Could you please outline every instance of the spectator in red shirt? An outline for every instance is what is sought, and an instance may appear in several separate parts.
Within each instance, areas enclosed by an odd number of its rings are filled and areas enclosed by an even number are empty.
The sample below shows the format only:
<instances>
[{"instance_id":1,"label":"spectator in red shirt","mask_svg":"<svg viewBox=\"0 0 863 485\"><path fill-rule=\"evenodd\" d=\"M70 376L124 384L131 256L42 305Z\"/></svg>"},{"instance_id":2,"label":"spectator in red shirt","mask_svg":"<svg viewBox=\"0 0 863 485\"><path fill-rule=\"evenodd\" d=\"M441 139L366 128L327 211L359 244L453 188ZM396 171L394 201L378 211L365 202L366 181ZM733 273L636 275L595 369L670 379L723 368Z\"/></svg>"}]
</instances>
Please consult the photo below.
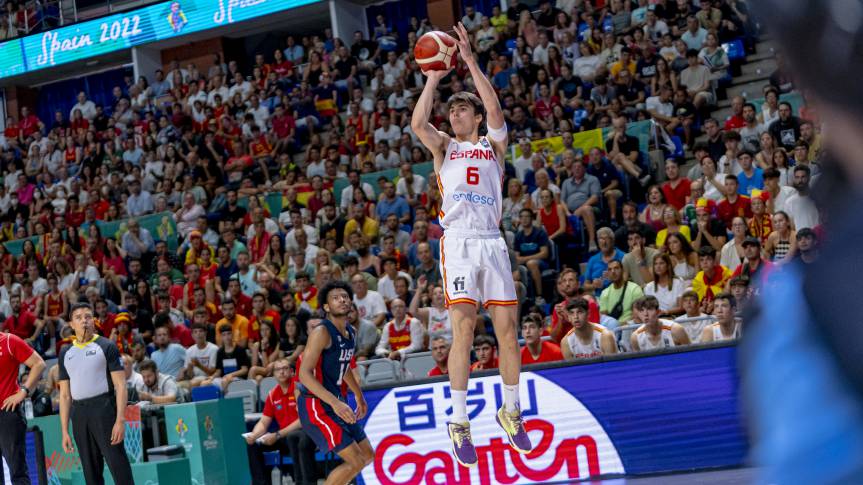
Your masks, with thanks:
<instances>
[{"instance_id":1,"label":"spectator in red shirt","mask_svg":"<svg viewBox=\"0 0 863 485\"><path fill-rule=\"evenodd\" d=\"M10 476L6 477L14 484L29 483L29 474L25 454L25 435L27 427L24 415L18 407L34 390L45 368L45 364L41 357L19 337L8 333L0 333L0 394L0 430L0 447L3 451L3 456L10 471ZM30 369L24 386L19 386L18 382L19 368L22 363Z\"/></svg>"},{"instance_id":2,"label":"spectator in red shirt","mask_svg":"<svg viewBox=\"0 0 863 485\"><path fill-rule=\"evenodd\" d=\"M562 360L563 358L560 347L553 342L541 340L541 334L542 326L540 322L529 316L522 321L522 335L525 341L525 344L521 351L521 363L524 365Z\"/></svg>"},{"instance_id":3,"label":"spectator in red shirt","mask_svg":"<svg viewBox=\"0 0 863 485\"><path fill-rule=\"evenodd\" d=\"M662 184L661 189L668 204L672 206L678 211L682 210L686 203L691 191L691 183L689 179L685 177L680 177L679 164L675 159L670 158L665 161L665 170L667 181Z\"/></svg>"},{"instance_id":4,"label":"spectator in red shirt","mask_svg":"<svg viewBox=\"0 0 863 485\"><path fill-rule=\"evenodd\" d=\"M750 198L746 196L738 194L739 183L737 177L729 174L725 178L724 189L725 187L725 197L717 204L717 218L725 224L727 229L730 230L732 221L735 217L742 217L748 220L752 217Z\"/></svg>"},{"instance_id":5,"label":"spectator in red shirt","mask_svg":"<svg viewBox=\"0 0 863 485\"><path fill-rule=\"evenodd\" d=\"M286 359L282 358L274 362L274 371L278 384L267 396L261 418L250 433L243 434L248 446L248 457L253 483L266 483L263 452L276 450L289 453L295 465L293 478L295 483L315 483L317 479L314 455L316 446L302 429L298 418L295 387L292 368ZM279 429L273 433L268 431L274 419Z\"/></svg>"},{"instance_id":6,"label":"spectator in red shirt","mask_svg":"<svg viewBox=\"0 0 863 485\"><path fill-rule=\"evenodd\" d=\"M19 125L18 125L24 138L27 138L35 132L43 129L44 125L35 114L32 114L27 106L21 107L21 119Z\"/></svg>"},{"instance_id":7,"label":"spectator in red shirt","mask_svg":"<svg viewBox=\"0 0 863 485\"><path fill-rule=\"evenodd\" d=\"M7 332L16 336L23 340L28 344L35 347L35 342L41 333L45 322L39 319L32 313L23 309L21 303L21 297L19 293L12 293L9 298L10 306L13 314L6 318L3 324L2 331Z\"/></svg>"},{"instance_id":8,"label":"spectator in red shirt","mask_svg":"<svg viewBox=\"0 0 863 485\"><path fill-rule=\"evenodd\" d=\"M78 227L83 224L85 217L85 210L79 205L79 201L77 196L73 194L69 196L68 201L67 199L68 204L66 209L65 220L67 227Z\"/></svg>"},{"instance_id":9,"label":"spectator in red shirt","mask_svg":"<svg viewBox=\"0 0 863 485\"><path fill-rule=\"evenodd\" d=\"M558 293L562 300L560 303L556 304L552 312L552 317L551 328L549 334L554 342L558 344L572 327L567 318L561 316L565 311L566 304L571 300L580 297L578 278L577 272L570 268L566 268L560 272L556 285ZM600 319L599 308L593 297L583 296L589 303L589 321L598 323Z\"/></svg>"},{"instance_id":10,"label":"spectator in red shirt","mask_svg":"<svg viewBox=\"0 0 863 485\"><path fill-rule=\"evenodd\" d=\"M742 96L736 96L732 98L731 105L732 114L727 118L724 124L724 131L738 130L746 126L746 122L742 116L743 108L745 101Z\"/></svg>"},{"instance_id":11,"label":"spectator in red shirt","mask_svg":"<svg viewBox=\"0 0 863 485\"><path fill-rule=\"evenodd\" d=\"M738 276L744 276L749 278L749 282L755 280L756 276L764 271L769 271L773 263L762 257L762 247L760 238L749 236L742 243L745 260L737 266L732 275L732 278Z\"/></svg>"},{"instance_id":12,"label":"spectator in red shirt","mask_svg":"<svg viewBox=\"0 0 863 485\"><path fill-rule=\"evenodd\" d=\"M496 343L493 337L486 335L478 335L474 341L474 349L477 356L477 361L471 365L470 371L479 370L498 369L498 359L496 355Z\"/></svg>"},{"instance_id":13,"label":"spectator in red shirt","mask_svg":"<svg viewBox=\"0 0 863 485\"><path fill-rule=\"evenodd\" d=\"M8 141L18 140L19 136L21 132L19 125L16 123L15 118L10 116L6 121L6 126L4 130L4 135Z\"/></svg>"},{"instance_id":14,"label":"spectator in red shirt","mask_svg":"<svg viewBox=\"0 0 863 485\"><path fill-rule=\"evenodd\" d=\"M252 298L242 293L240 283L238 279L235 277L228 280L228 295L231 300L235 302L236 313L250 319L252 315Z\"/></svg>"},{"instance_id":15,"label":"spectator in red shirt","mask_svg":"<svg viewBox=\"0 0 863 485\"><path fill-rule=\"evenodd\" d=\"M437 376L448 375L448 356L450 348L450 343L445 337L438 337L433 339L430 346L431 348L431 355L436 365L430 369L427 375L430 377Z\"/></svg>"}]
</instances>

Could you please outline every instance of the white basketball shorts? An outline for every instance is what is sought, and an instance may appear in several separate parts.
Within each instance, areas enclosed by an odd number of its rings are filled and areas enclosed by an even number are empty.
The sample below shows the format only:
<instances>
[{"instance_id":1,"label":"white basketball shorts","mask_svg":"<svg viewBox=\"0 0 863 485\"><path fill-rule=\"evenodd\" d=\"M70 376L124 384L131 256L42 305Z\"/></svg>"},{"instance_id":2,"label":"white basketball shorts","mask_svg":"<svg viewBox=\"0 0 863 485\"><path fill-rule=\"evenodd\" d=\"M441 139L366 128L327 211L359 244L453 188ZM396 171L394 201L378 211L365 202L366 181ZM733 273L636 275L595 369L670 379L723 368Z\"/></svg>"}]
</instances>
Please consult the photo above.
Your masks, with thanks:
<instances>
[{"instance_id":1,"label":"white basketball shorts","mask_svg":"<svg viewBox=\"0 0 863 485\"><path fill-rule=\"evenodd\" d=\"M505 241L498 232L479 233L465 232L449 229L440 240L441 272L443 277L446 306L459 303L483 304L486 308L493 305L518 305L508 252Z\"/></svg>"}]
</instances>

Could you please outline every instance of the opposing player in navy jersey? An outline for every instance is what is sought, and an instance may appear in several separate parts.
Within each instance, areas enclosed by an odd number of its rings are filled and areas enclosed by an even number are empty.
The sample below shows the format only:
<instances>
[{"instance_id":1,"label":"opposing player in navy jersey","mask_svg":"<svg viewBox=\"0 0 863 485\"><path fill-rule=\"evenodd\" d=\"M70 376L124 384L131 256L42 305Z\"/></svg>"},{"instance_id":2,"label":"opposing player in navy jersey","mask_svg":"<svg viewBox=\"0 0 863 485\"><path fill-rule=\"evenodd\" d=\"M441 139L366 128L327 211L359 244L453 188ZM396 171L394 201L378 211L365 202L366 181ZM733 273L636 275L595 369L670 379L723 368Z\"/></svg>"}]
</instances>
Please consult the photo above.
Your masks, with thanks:
<instances>
[{"instance_id":1,"label":"opposing player in navy jersey","mask_svg":"<svg viewBox=\"0 0 863 485\"><path fill-rule=\"evenodd\" d=\"M444 235L440 240L441 272L444 282L445 301L453 327L453 338L448 364L453 410L448 429L454 457L462 466L475 466L478 459L471 435L466 403L470 358L478 305L482 303L491 315L498 344L500 373L503 383L503 404L495 417L505 433L512 448L519 453L527 453L533 448L523 423L519 403L519 380L521 360L516 325L518 306L507 246L499 230L502 211L504 163L508 142L507 127L497 94L472 54L467 30L460 22L455 28L460 56L467 66L479 96L463 91L450 96L447 104L453 135L437 130L429 121L439 82L449 71L425 71L427 81L412 114L411 127L419 139L433 153L435 176L443 199L440 214ZM487 135L480 136L480 128L484 123Z\"/></svg>"},{"instance_id":2,"label":"opposing player in navy jersey","mask_svg":"<svg viewBox=\"0 0 863 485\"><path fill-rule=\"evenodd\" d=\"M313 440L321 451L333 451L342 458L343 464L332 470L324 483L344 485L348 483L374 460L374 452L371 445L358 421L366 415L367 407L363 394L351 368L351 362L355 349L355 331L348 321L348 315L352 307L352 292L347 283L338 281L327 284L318 295L318 300L326 314L326 318L312 331L305 348L299 370L300 394L298 401L298 413L303 429ZM356 396L357 410L351 409L342 397L341 388L343 381Z\"/></svg>"}]
</instances>

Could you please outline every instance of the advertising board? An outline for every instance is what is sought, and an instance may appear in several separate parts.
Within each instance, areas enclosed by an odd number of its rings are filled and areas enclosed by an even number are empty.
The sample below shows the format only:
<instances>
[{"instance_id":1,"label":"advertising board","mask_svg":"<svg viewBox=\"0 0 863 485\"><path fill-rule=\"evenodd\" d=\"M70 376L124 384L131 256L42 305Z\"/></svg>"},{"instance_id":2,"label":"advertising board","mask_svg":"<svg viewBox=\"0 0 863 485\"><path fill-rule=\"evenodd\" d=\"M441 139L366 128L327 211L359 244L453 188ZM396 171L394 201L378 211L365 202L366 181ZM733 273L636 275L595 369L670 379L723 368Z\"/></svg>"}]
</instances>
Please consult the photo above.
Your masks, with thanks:
<instances>
[{"instance_id":1,"label":"advertising board","mask_svg":"<svg viewBox=\"0 0 863 485\"><path fill-rule=\"evenodd\" d=\"M580 365L540 369L522 372L520 401L526 426L535 450L523 456L513 451L493 417L503 401L500 377L494 375L470 379L467 402L474 443L477 447L478 465L467 470L452 459L446 425L452 410L449 404L450 387L447 380L365 392L370 411L364 426L375 451L375 462L361 473L362 483L382 485L536 483L576 480L601 475L643 474L742 465L748 450L739 409L736 347L730 346Z\"/></svg>"},{"instance_id":2,"label":"advertising board","mask_svg":"<svg viewBox=\"0 0 863 485\"><path fill-rule=\"evenodd\" d=\"M13 76L93 57L140 45L198 32L264 16L320 1L316 0L173 0L161 2L141 8L107 16L0 43L0 78Z\"/></svg>"}]
</instances>

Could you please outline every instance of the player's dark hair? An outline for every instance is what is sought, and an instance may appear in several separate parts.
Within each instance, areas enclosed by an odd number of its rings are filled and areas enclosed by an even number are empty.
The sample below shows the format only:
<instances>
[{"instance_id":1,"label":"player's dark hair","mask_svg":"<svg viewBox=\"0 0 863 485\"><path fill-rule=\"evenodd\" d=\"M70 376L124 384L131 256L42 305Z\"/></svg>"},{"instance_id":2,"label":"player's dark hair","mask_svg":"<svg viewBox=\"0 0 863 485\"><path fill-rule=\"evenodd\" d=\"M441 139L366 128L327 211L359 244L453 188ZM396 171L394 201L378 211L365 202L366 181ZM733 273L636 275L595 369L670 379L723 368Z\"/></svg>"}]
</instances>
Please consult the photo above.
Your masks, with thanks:
<instances>
[{"instance_id":1,"label":"player's dark hair","mask_svg":"<svg viewBox=\"0 0 863 485\"><path fill-rule=\"evenodd\" d=\"M482 117L481 123L486 121L486 114L484 105L478 96L472 93L464 91L462 91L452 95L447 102L447 112L456 104L468 104L472 106L476 114L481 115Z\"/></svg>"},{"instance_id":2,"label":"player's dark hair","mask_svg":"<svg viewBox=\"0 0 863 485\"><path fill-rule=\"evenodd\" d=\"M93 309L91 305L87 302L75 302L71 307L69 311L70 318L77 310L82 309L89 309L93 313Z\"/></svg>"},{"instance_id":3,"label":"player's dark hair","mask_svg":"<svg viewBox=\"0 0 863 485\"><path fill-rule=\"evenodd\" d=\"M168 327L171 323L170 315L166 312L160 312L153 316L153 325L155 329L163 327Z\"/></svg>"},{"instance_id":4,"label":"player's dark hair","mask_svg":"<svg viewBox=\"0 0 863 485\"><path fill-rule=\"evenodd\" d=\"M655 296L651 295L647 295L642 297L642 302L641 307L645 309L659 309L659 301Z\"/></svg>"},{"instance_id":5,"label":"player's dark hair","mask_svg":"<svg viewBox=\"0 0 863 485\"><path fill-rule=\"evenodd\" d=\"M571 311L576 309L580 309L586 312L590 311L589 310L589 303L583 298L574 298L567 303L566 308L567 311Z\"/></svg>"},{"instance_id":6,"label":"player's dark hair","mask_svg":"<svg viewBox=\"0 0 863 485\"><path fill-rule=\"evenodd\" d=\"M146 370L154 373L158 373L157 364L153 360L146 358L139 363L138 367L138 371L141 372Z\"/></svg>"},{"instance_id":7,"label":"player's dark hair","mask_svg":"<svg viewBox=\"0 0 863 485\"><path fill-rule=\"evenodd\" d=\"M330 292L337 289L341 289L346 291L350 299L353 299L353 292L351 286L347 282L341 281L332 281L326 284L320 292L318 297L318 301L321 307L328 302L328 296Z\"/></svg>"},{"instance_id":8,"label":"player's dark hair","mask_svg":"<svg viewBox=\"0 0 863 485\"><path fill-rule=\"evenodd\" d=\"M732 308L736 308L736 299L731 293L723 292L714 297L714 302L720 300L724 300L728 302Z\"/></svg>"},{"instance_id":9,"label":"player's dark hair","mask_svg":"<svg viewBox=\"0 0 863 485\"><path fill-rule=\"evenodd\" d=\"M488 335L480 335L475 338L473 343L475 347L481 346L482 345L487 344L492 347L496 347L496 343L494 338Z\"/></svg>"},{"instance_id":10,"label":"player's dark hair","mask_svg":"<svg viewBox=\"0 0 863 485\"><path fill-rule=\"evenodd\" d=\"M699 257L702 256L709 256L715 258L717 252L716 252L715 248L709 245L704 245L699 248L698 253Z\"/></svg>"}]
</instances>

